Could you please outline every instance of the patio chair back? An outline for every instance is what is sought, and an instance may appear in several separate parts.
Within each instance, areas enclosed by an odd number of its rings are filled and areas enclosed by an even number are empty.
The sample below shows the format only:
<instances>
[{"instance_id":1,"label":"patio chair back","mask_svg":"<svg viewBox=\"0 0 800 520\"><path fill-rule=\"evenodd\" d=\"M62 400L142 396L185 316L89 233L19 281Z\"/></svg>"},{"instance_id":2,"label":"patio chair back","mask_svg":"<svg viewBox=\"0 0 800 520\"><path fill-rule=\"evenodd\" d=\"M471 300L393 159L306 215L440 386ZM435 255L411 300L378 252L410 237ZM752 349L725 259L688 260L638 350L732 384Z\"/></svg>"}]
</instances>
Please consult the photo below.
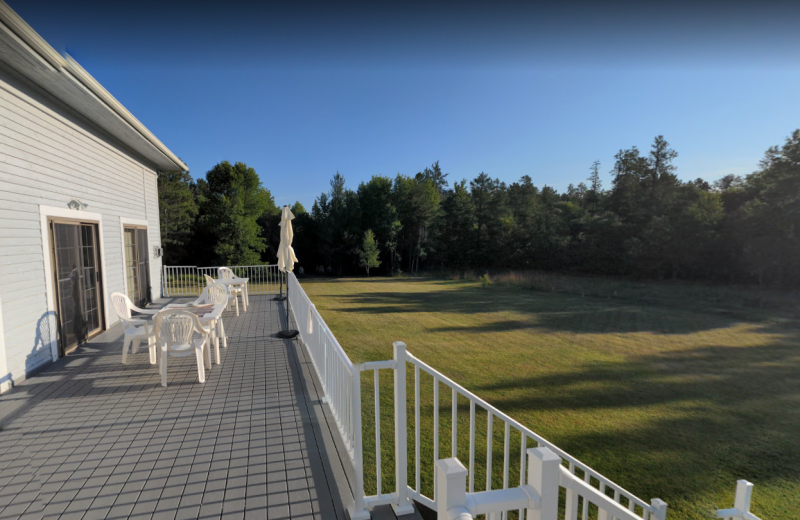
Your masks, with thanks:
<instances>
[{"instance_id":1,"label":"patio chair back","mask_svg":"<svg viewBox=\"0 0 800 520\"><path fill-rule=\"evenodd\" d=\"M220 284L216 283L207 287L206 287L205 291L207 295L207 301L216 305L227 304L229 300L229 295L227 286Z\"/></svg>"},{"instance_id":2,"label":"patio chair back","mask_svg":"<svg viewBox=\"0 0 800 520\"><path fill-rule=\"evenodd\" d=\"M115 311L120 318L124 320L128 320L131 319L131 313L130 309L131 305L129 305L130 299L124 294L119 292L115 292L111 294L112 305Z\"/></svg>"},{"instance_id":3,"label":"patio chair back","mask_svg":"<svg viewBox=\"0 0 800 520\"><path fill-rule=\"evenodd\" d=\"M220 267L219 269L220 277L222 278L231 279L236 278L236 277L231 269L227 267Z\"/></svg>"},{"instance_id":4,"label":"patio chair back","mask_svg":"<svg viewBox=\"0 0 800 520\"><path fill-rule=\"evenodd\" d=\"M216 283L216 282L212 277L207 274L204 274L205 279L207 287L208 286L210 286Z\"/></svg>"},{"instance_id":5,"label":"patio chair back","mask_svg":"<svg viewBox=\"0 0 800 520\"><path fill-rule=\"evenodd\" d=\"M192 353L192 338L195 332L202 334L207 334L207 331L202 326L197 315L188 311L176 310L166 310L156 315L154 322L154 328L158 344L165 345L171 355L180 354L185 351L188 354Z\"/></svg>"}]
</instances>

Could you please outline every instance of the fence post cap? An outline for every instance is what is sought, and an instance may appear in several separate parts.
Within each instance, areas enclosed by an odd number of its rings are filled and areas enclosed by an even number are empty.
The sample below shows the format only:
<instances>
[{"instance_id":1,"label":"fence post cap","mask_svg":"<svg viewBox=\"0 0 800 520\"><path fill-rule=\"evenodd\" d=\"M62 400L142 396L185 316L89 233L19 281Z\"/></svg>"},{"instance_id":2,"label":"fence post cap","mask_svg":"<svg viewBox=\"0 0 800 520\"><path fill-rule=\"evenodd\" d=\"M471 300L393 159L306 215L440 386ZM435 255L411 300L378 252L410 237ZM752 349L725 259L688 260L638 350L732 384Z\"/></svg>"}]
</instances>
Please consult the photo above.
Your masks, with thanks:
<instances>
[{"instance_id":1,"label":"fence post cap","mask_svg":"<svg viewBox=\"0 0 800 520\"><path fill-rule=\"evenodd\" d=\"M532 456L538 459L543 462L558 462L558 464L561 464L561 457L560 457L547 447L540 447L538 448L529 448L527 451L528 456Z\"/></svg>"},{"instance_id":2,"label":"fence post cap","mask_svg":"<svg viewBox=\"0 0 800 520\"><path fill-rule=\"evenodd\" d=\"M394 341L393 343L393 347L396 348L400 348L404 349L406 348L406 344L404 342L400 341Z\"/></svg>"},{"instance_id":3,"label":"fence post cap","mask_svg":"<svg viewBox=\"0 0 800 520\"><path fill-rule=\"evenodd\" d=\"M440 459L436 462L437 468L442 474L448 477L456 477L462 475L467 475L468 471L458 458L448 458L446 459Z\"/></svg>"},{"instance_id":4,"label":"fence post cap","mask_svg":"<svg viewBox=\"0 0 800 520\"><path fill-rule=\"evenodd\" d=\"M655 497L654 499L651 499L651 506L654 510L653 516L658 520L666 520L666 515L668 504L664 501Z\"/></svg>"}]
</instances>

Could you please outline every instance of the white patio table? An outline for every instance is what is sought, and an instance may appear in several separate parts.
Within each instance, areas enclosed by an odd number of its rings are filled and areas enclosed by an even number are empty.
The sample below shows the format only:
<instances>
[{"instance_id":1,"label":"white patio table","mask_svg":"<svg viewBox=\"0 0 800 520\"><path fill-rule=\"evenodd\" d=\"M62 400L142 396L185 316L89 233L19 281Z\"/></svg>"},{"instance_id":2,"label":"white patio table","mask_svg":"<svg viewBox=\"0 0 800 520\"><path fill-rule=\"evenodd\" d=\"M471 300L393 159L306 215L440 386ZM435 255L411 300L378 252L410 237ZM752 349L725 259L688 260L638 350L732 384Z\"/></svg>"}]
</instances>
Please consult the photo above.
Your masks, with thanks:
<instances>
[{"instance_id":1,"label":"white patio table","mask_svg":"<svg viewBox=\"0 0 800 520\"><path fill-rule=\"evenodd\" d=\"M248 286L249 278L241 278L237 277L235 278L218 278L214 280L217 283L223 284L229 286L238 287L242 289L242 295L243 311L246 312L249 301Z\"/></svg>"}]
</instances>

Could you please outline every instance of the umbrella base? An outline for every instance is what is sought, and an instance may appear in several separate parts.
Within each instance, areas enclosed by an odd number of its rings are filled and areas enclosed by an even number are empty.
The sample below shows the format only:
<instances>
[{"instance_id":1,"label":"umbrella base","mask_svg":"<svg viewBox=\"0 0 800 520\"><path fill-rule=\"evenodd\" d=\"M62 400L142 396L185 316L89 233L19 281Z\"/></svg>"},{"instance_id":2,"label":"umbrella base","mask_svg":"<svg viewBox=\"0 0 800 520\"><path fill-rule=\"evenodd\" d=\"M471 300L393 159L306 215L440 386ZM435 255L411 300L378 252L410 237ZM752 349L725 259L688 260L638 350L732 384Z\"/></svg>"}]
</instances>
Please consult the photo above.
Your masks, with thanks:
<instances>
[{"instance_id":1,"label":"umbrella base","mask_svg":"<svg viewBox=\"0 0 800 520\"><path fill-rule=\"evenodd\" d=\"M299 331L290 329L286 330L282 330L276 333L277 338L290 339L296 337L299 333Z\"/></svg>"},{"instance_id":2,"label":"umbrella base","mask_svg":"<svg viewBox=\"0 0 800 520\"><path fill-rule=\"evenodd\" d=\"M283 301L287 299L287 297L285 296L277 296L273 298L272 301Z\"/></svg>"}]
</instances>

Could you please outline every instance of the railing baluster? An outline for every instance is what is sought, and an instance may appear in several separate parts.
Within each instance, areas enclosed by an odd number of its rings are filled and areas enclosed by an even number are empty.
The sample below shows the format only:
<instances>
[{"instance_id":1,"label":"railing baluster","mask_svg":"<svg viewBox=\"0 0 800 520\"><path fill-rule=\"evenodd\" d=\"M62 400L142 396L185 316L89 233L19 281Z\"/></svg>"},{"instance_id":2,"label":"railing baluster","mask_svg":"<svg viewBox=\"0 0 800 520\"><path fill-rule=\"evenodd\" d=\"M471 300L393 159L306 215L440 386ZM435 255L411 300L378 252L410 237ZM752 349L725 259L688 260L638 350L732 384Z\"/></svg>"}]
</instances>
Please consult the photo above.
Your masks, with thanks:
<instances>
[{"instance_id":1,"label":"railing baluster","mask_svg":"<svg viewBox=\"0 0 800 520\"><path fill-rule=\"evenodd\" d=\"M377 494L379 497L382 493L381 472L381 459L380 436L380 401L379 378L379 370L374 370L374 385L375 407L375 428L376 450L376 464L377 486Z\"/></svg>"},{"instance_id":2,"label":"railing baluster","mask_svg":"<svg viewBox=\"0 0 800 520\"><path fill-rule=\"evenodd\" d=\"M526 483L526 461L527 441L527 437L524 431L520 431L521 435L520 464L520 487ZM520 509L518 512L518 520L524 520L524 510Z\"/></svg>"},{"instance_id":3,"label":"railing baluster","mask_svg":"<svg viewBox=\"0 0 800 520\"><path fill-rule=\"evenodd\" d=\"M565 519L577 519L578 495L575 491L571 489L566 489ZM575 470L575 466L573 462L569 462L569 470L574 476Z\"/></svg>"},{"instance_id":4,"label":"railing baluster","mask_svg":"<svg viewBox=\"0 0 800 520\"><path fill-rule=\"evenodd\" d=\"M510 457L510 424L504 421L505 426L504 443L504 460L503 483L503 490L508 488L509 471ZM501 519L506 520L507 518L507 511L501 511Z\"/></svg>"},{"instance_id":5,"label":"railing baluster","mask_svg":"<svg viewBox=\"0 0 800 520\"><path fill-rule=\"evenodd\" d=\"M415 365L415 473L416 491L421 494L421 475L420 464L421 460L420 451L420 372L419 367Z\"/></svg>"},{"instance_id":6,"label":"railing baluster","mask_svg":"<svg viewBox=\"0 0 800 520\"><path fill-rule=\"evenodd\" d=\"M457 395L457 391L454 387L452 390L452 410L451 447L451 453L453 458L457 457Z\"/></svg>"},{"instance_id":7,"label":"railing baluster","mask_svg":"<svg viewBox=\"0 0 800 520\"><path fill-rule=\"evenodd\" d=\"M492 471L492 452L493 430L493 414L491 410L488 410L487 427L487 456L486 479L486 491L491 491Z\"/></svg>"},{"instance_id":8,"label":"railing baluster","mask_svg":"<svg viewBox=\"0 0 800 520\"><path fill-rule=\"evenodd\" d=\"M504 452L504 471L503 490L508 488L510 453L510 423L505 422Z\"/></svg>"},{"instance_id":9,"label":"railing baluster","mask_svg":"<svg viewBox=\"0 0 800 520\"><path fill-rule=\"evenodd\" d=\"M436 463L439 459L439 382L438 378L435 374L433 377L433 448L434 470L434 482L436 482ZM433 499L435 499L435 485L434 487Z\"/></svg>"},{"instance_id":10,"label":"railing baluster","mask_svg":"<svg viewBox=\"0 0 800 520\"><path fill-rule=\"evenodd\" d=\"M475 401L470 400L470 427L469 435L470 433L469 450L469 491L470 493L474 492L475 459Z\"/></svg>"},{"instance_id":11,"label":"railing baluster","mask_svg":"<svg viewBox=\"0 0 800 520\"><path fill-rule=\"evenodd\" d=\"M582 520L588 520L588 507L589 503L588 499L584 495L583 499L582 516ZM591 484L591 479L589 471L584 468L584 480L587 484Z\"/></svg>"}]
</instances>

